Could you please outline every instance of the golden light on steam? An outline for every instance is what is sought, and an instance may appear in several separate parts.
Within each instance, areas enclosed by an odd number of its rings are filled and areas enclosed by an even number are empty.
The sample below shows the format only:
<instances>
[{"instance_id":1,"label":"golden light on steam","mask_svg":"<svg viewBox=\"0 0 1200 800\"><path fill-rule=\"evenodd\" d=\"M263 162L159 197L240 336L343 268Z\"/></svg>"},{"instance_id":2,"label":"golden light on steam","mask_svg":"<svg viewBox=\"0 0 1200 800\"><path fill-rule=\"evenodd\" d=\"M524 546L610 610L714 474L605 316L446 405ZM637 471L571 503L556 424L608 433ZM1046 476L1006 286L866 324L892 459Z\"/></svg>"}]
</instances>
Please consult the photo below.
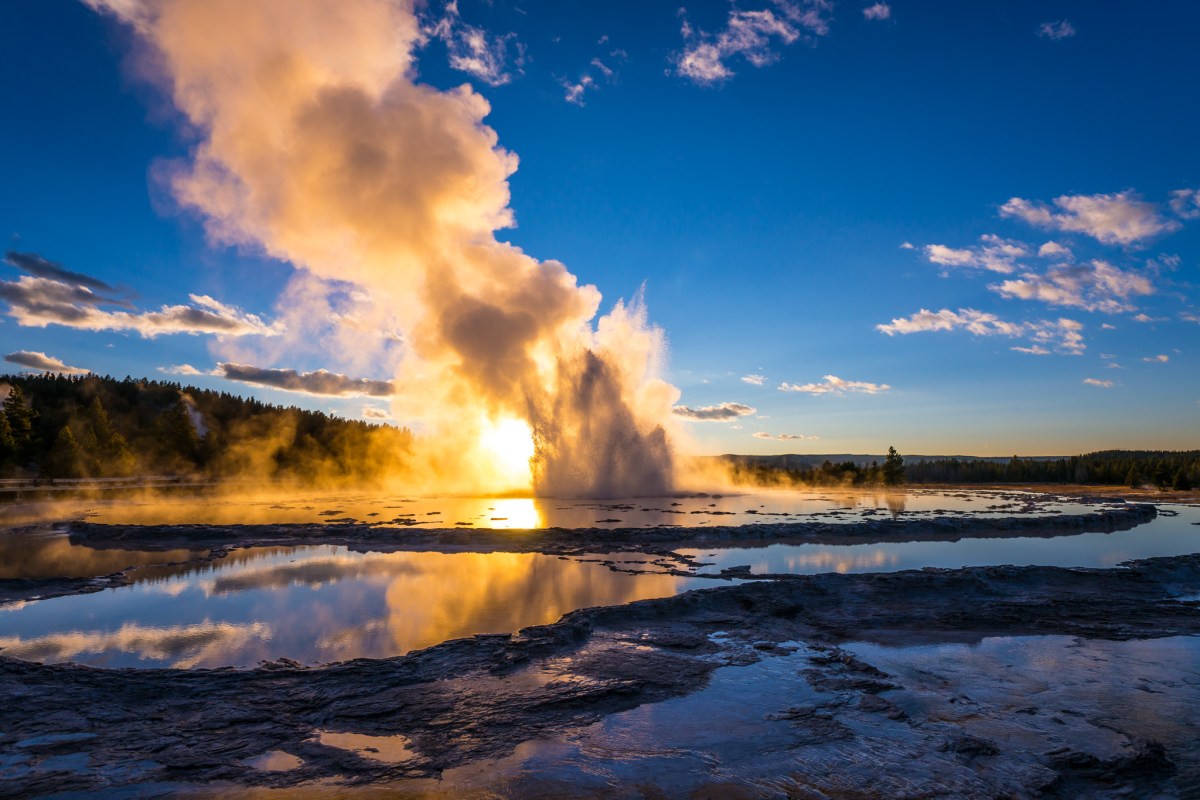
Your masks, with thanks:
<instances>
[{"instance_id":1,"label":"golden light on steam","mask_svg":"<svg viewBox=\"0 0 1200 800\"><path fill-rule=\"evenodd\" d=\"M484 456L490 460L497 476L511 488L530 488L532 480L531 461L535 454L532 430L525 421L515 418L507 418L499 421L485 420L480 437L480 448Z\"/></svg>"}]
</instances>

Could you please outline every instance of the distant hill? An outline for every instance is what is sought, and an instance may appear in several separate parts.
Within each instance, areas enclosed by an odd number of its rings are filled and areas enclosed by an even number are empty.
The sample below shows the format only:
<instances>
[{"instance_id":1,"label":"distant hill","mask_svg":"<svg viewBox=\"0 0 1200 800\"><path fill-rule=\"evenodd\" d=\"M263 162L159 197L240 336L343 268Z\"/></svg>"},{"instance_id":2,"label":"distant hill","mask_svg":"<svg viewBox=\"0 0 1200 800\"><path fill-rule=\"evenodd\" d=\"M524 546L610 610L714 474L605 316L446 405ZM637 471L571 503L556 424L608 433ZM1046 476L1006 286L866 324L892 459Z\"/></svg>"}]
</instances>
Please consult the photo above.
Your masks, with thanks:
<instances>
[{"instance_id":1,"label":"distant hill","mask_svg":"<svg viewBox=\"0 0 1200 800\"><path fill-rule=\"evenodd\" d=\"M294 407L273 406L257 400L165 381L94 376L0 375L0 477L101 478L141 475L173 475L210 478L249 476L265 480L282 479L311 484L370 483L371 479L400 465L411 448L411 433L405 429L356 421Z\"/></svg>"}]
</instances>

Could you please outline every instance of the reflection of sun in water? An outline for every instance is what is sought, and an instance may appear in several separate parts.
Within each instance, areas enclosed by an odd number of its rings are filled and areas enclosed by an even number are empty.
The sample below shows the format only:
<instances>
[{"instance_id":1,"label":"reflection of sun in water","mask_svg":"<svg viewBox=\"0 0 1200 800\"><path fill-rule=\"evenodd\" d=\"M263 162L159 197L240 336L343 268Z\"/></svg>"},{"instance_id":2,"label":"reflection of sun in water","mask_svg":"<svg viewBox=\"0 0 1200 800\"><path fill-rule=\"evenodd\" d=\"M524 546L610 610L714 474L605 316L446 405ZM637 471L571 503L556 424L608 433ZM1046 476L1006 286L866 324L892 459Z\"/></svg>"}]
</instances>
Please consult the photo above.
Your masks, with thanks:
<instances>
[{"instance_id":1,"label":"reflection of sun in water","mask_svg":"<svg viewBox=\"0 0 1200 800\"><path fill-rule=\"evenodd\" d=\"M480 439L481 448L491 461L498 477L515 487L529 487L531 480L531 472L530 461L536 452L531 429L525 421L514 418L507 418L499 421L485 420Z\"/></svg>"},{"instance_id":2,"label":"reflection of sun in water","mask_svg":"<svg viewBox=\"0 0 1200 800\"><path fill-rule=\"evenodd\" d=\"M495 520L490 522L490 526L498 528L525 529L541 528L544 523L541 512L533 498L514 498L492 500L494 511L489 512Z\"/></svg>"}]
</instances>

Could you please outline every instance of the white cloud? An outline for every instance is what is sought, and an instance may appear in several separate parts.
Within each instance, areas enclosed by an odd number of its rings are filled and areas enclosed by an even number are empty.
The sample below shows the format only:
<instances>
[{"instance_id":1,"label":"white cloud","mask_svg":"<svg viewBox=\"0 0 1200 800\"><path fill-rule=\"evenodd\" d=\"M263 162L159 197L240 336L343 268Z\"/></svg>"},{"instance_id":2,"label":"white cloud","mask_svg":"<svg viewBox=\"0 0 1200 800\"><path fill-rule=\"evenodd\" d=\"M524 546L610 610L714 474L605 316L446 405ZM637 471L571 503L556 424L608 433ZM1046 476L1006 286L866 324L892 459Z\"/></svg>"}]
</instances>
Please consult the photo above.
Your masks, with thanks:
<instances>
[{"instance_id":1,"label":"white cloud","mask_svg":"<svg viewBox=\"0 0 1200 800\"><path fill-rule=\"evenodd\" d=\"M945 309L935 312L923 309L906 318L895 318L891 323L875 325L876 329L890 336L926 332L964 330L978 336L989 336L998 335L1013 338L1021 337L1029 339L1036 345L1049 346L1063 353L1078 355L1086 349L1080 332L1083 328L1082 323L1065 318L1054 320L1041 320L1016 323L1004 320L993 314L969 308L955 310Z\"/></svg>"},{"instance_id":2,"label":"white cloud","mask_svg":"<svg viewBox=\"0 0 1200 800\"><path fill-rule=\"evenodd\" d=\"M1200 324L1200 315L1194 313L1186 312L1180 312L1179 317L1185 321L1191 322L1195 323Z\"/></svg>"},{"instance_id":3,"label":"white cloud","mask_svg":"<svg viewBox=\"0 0 1200 800\"><path fill-rule=\"evenodd\" d=\"M1055 241L1051 240L1046 242L1039 247L1037 255L1043 258L1052 258L1070 260L1074 257L1071 249Z\"/></svg>"},{"instance_id":4,"label":"white cloud","mask_svg":"<svg viewBox=\"0 0 1200 800\"><path fill-rule=\"evenodd\" d=\"M1040 345L1034 345L1030 347L1012 346L1010 350L1026 354L1035 355L1049 355L1051 351Z\"/></svg>"},{"instance_id":5,"label":"white cloud","mask_svg":"<svg viewBox=\"0 0 1200 800\"><path fill-rule=\"evenodd\" d=\"M865 19L870 20L885 20L890 18L891 14L891 8L886 2L876 2L873 5L863 8L862 12Z\"/></svg>"},{"instance_id":6,"label":"white cloud","mask_svg":"<svg viewBox=\"0 0 1200 800\"><path fill-rule=\"evenodd\" d=\"M1180 189L1171 192L1170 208L1176 214L1185 219L1200 219L1200 190Z\"/></svg>"},{"instance_id":7,"label":"white cloud","mask_svg":"<svg viewBox=\"0 0 1200 800\"><path fill-rule=\"evenodd\" d=\"M189 364L185 364L173 365L166 367L158 367L157 371L167 374L187 376L194 376L206 374Z\"/></svg>"},{"instance_id":8,"label":"white cloud","mask_svg":"<svg viewBox=\"0 0 1200 800\"><path fill-rule=\"evenodd\" d=\"M370 405L365 405L361 411L361 416L366 419L389 420L392 418L390 412L385 409Z\"/></svg>"},{"instance_id":9,"label":"white cloud","mask_svg":"<svg viewBox=\"0 0 1200 800\"><path fill-rule=\"evenodd\" d=\"M833 375L825 375L822 382L797 385L784 382L778 387L779 391L806 393L812 395L857 393L874 394L885 392L891 389L891 385L870 383L861 381L848 381Z\"/></svg>"},{"instance_id":10,"label":"white cloud","mask_svg":"<svg viewBox=\"0 0 1200 800\"><path fill-rule=\"evenodd\" d=\"M1155 289L1147 276L1131 271L1124 271L1103 260L1094 260L1087 265L1064 265L1052 268L1043 275L1024 273L1020 279L1006 281L988 287L1005 297L1046 302L1052 305L1069 306L1091 311L1114 313L1130 311L1135 308L1129 300L1131 296L1152 294Z\"/></svg>"},{"instance_id":11,"label":"white cloud","mask_svg":"<svg viewBox=\"0 0 1200 800\"><path fill-rule=\"evenodd\" d=\"M22 350L5 355L3 360L39 372L52 372L66 374L88 374L90 370L83 368L66 365L64 362L43 352Z\"/></svg>"},{"instance_id":12,"label":"white cloud","mask_svg":"<svg viewBox=\"0 0 1200 800\"><path fill-rule=\"evenodd\" d=\"M829 32L827 15L832 11L832 0L772 0L771 6L755 10L732 9L723 30L714 35L696 29L684 18L680 28L686 45L674 59L676 73L700 84L711 85L731 77L735 74L726 62L738 55L755 67L763 67L778 60L779 56L774 48L776 41L788 46L804 36L823 36Z\"/></svg>"},{"instance_id":13,"label":"white cloud","mask_svg":"<svg viewBox=\"0 0 1200 800\"><path fill-rule=\"evenodd\" d=\"M1114 381L1103 380L1092 378L1087 378L1082 381L1084 384L1104 388L1110 388L1114 386Z\"/></svg>"},{"instance_id":14,"label":"white cloud","mask_svg":"<svg viewBox=\"0 0 1200 800\"><path fill-rule=\"evenodd\" d=\"M926 245L923 250L925 256L931 263L952 267L977 268L1000 273L1008 274L1014 271L1018 259L1031 255L1027 245L1017 241L1005 239L992 234L985 234L979 238L983 244L967 248L958 249L939 244Z\"/></svg>"},{"instance_id":15,"label":"white cloud","mask_svg":"<svg viewBox=\"0 0 1200 800\"><path fill-rule=\"evenodd\" d=\"M900 249L911 250L915 249L915 246L910 242L906 240L899 245Z\"/></svg>"},{"instance_id":16,"label":"white cloud","mask_svg":"<svg viewBox=\"0 0 1200 800\"><path fill-rule=\"evenodd\" d=\"M451 68L467 73L491 86L500 86L511 82L514 72L520 74L525 62L525 49L513 33L497 36L481 28L467 24L462 21L456 0L450 0L445 5L442 17L423 31L426 36L441 39L446 46Z\"/></svg>"},{"instance_id":17,"label":"white cloud","mask_svg":"<svg viewBox=\"0 0 1200 800\"><path fill-rule=\"evenodd\" d=\"M673 413L678 417L692 421L715 422L726 422L735 420L755 413L757 409L743 404L731 402L727 402L717 405L694 408L684 405L673 407Z\"/></svg>"},{"instance_id":18,"label":"white cloud","mask_svg":"<svg viewBox=\"0 0 1200 800\"><path fill-rule=\"evenodd\" d=\"M755 438L761 439L786 441L793 440L819 440L818 436L807 436L800 434L782 434L774 435L767 432L760 431L750 434Z\"/></svg>"},{"instance_id":19,"label":"white cloud","mask_svg":"<svg viewBox=\"0 0 1200 800\"><path fill-rule=\"evenodd\" d=\"M1102 323L1101 328L1105 330L1117 330L1116 326L1109 323Z\"/></svg>"},{"instance_id":20,"label":"white cloud","mask_svg":"<svg viewBox=\"0 0 1200 800\"><path fill-rule=\"evenodd\" d=\"M1142 358L1142 362L1153 363L1169 363L1169 356L1162 354Z\"/></svg>"},{"instance_id":21,"label":"white cloud","mask_svg":"<svg viewBox=\"0 0 1200 800\"><path fill-rule=\"evenodd\" d=\"M1145 324L1147 323L1162 322L1168 321L1166 317L1153 317L1144 313L1140 313L1132 317L1134 321Z\"/></svg>"},{"instance_id":22,"label":"white cloud","mask_svg":"<svg viewBox=\"0 0 1200 800\"><path fill-rule=\"evenodd\" d=\"M752 385L759 386L764 385L766 378L764 375L758 374L750 374L741 377L741 381Z\"/></svg>"},{"instance_id":23,"label":"white cloud","mask_svg":"<svg viewBox=\"0 0 1200 800\"><path fill-rule=\"evenodd\" d=\"M1046 38L1053 40L1059 40L1072 37L1076 35L1076 31L1072 24L1067 20L1061 20L1057 21L1051 21L1042 23L1039 27L1037 32L1039 37Z\"/></svg>"},{"instance_id":24,"label":"white cloud","mask_svg":"<svg viewBox=\"0 0 1200 800\"><path fill-rule=\"evenodd\" d=\"M583 75L577 82L571 82L564 78L560 80L560 85L565 89L564 98L566 102L581 106L585 105L584 98L586 91L596 85L595 79L589 75Z\"/></svg>"},{"instance_id":25,"label":"white cloud","mask_svg":"<svg viewBox=\"0 0 1200 800\"><path fill-rule=\"evenodd\" d=\"M1134 192L1127 190L1119 193L1087 195L1063 195L1052 200L1056 210L1044 204L1014 197L1000 207L1000 216L1017 218L1036 226L1049 229L1087 234L1104 244L1131 245L1167 232L1178 230L1181 223L1163 217L1155 205L1144 201Z\"/></svg>"}]
</instances>

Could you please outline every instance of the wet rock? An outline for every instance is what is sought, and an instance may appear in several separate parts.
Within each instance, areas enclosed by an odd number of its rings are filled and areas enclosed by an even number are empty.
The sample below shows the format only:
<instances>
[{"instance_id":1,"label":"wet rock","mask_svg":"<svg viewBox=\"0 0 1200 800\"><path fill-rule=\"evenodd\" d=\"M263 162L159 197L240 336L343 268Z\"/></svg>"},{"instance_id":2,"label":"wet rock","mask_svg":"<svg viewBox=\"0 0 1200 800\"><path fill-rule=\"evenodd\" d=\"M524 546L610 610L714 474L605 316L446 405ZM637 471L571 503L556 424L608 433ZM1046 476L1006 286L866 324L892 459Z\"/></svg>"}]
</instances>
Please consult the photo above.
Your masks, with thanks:
<instances>
[{"instance_id":1,"label":"wet rock","mask_svg":"<svg viewBox=\"0 0 1200 800\"><path fill-rule=\"evenodd\" d=\"M963 734L948 738L939 749L943 752L948 752L970 757L983 756L993 756L999 753L999 749L995 743L979 737Z\"/></svg>"}]
</instances>

